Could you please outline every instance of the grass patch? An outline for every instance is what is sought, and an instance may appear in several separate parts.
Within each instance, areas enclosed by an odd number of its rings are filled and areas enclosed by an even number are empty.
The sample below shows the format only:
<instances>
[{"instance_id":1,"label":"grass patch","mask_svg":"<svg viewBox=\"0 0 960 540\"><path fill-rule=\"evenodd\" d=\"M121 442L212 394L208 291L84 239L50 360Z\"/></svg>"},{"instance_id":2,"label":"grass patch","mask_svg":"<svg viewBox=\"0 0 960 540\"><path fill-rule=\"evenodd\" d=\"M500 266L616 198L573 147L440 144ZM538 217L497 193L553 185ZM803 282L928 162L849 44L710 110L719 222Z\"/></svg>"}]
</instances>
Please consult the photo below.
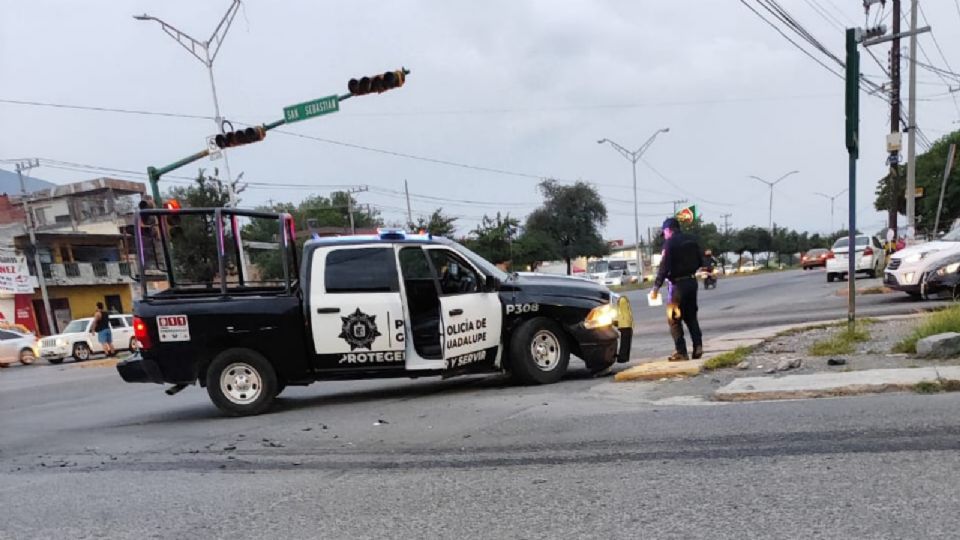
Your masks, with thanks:
<instances>
[{"instance_id":1,"label":"grass patch","mask_svg":"<svg viewBox=\"0 0 960 540\"><path fill-rule=\"evenodd\" d=\"M720 369L735 366L744 360L752 351L752 347L741 346L731 351L728 351L709 359L704 362L703 369L710 370Z\"/></svg>"},{"instance_id":2,"label":"grass patch","mask_svg":"<svg viewBox=\"0 0 960 540\"><path fill-rule=\"evenodd\" d=\"M814 343L809 350L809 354L816 356L829 356L855 353L855 344L859 342L864 342L870 339L870 333L860 324L852 330L845 328L832 336L828 338Z\"/></svg>"},{"instance_id":3,"label":"grass patch","mask_svg":"<svg viewBox=\"0 0 960 540\"><path fill-rule=\"evenodd\" d=\"M938 382L934 381L923 381L916 383L913 387L913 391L920 394L931 394L938 393L943 391L942 385Z\"/></svg>"},{"instance_id":4,"label":"grass patch","mask_svg":"<svg viewBox=\"0 0 960 540\"><path fill-rule=\"evenodd\" d=\"M847 326L847 322L842 321L840 322L817 324L792 328L779 332L773 338L794 336L811 331L845 327ZM863 318L857 320L857 325L862 326L866 326L874 324L878 322L875 318Z\"/></svg>"},{"instance_id":5,"label":"grass patch","mask_svg":"<svg viewBox=\"0 0 960 540\"><path fill-rule=\"evenodd\" d=\"M944 392L955 392L960 391L960 381L941 379L936 381L923 381L916 383L913 387L913 391L920 394L932 394Z\"/></svg>"},{"instance_id":6,"label":"grass patch","mask_svg":"<svg viewBox=\"0 0 960 540\"><path fill-rule=\"evenodd\" d=\"M919 340L929 336L947 332L960 332L960 306L953 306L946 309L929 314L912 333L893 346L893 353L899 353L916 354L916 345Z\"/></svg>"}]
</instances>

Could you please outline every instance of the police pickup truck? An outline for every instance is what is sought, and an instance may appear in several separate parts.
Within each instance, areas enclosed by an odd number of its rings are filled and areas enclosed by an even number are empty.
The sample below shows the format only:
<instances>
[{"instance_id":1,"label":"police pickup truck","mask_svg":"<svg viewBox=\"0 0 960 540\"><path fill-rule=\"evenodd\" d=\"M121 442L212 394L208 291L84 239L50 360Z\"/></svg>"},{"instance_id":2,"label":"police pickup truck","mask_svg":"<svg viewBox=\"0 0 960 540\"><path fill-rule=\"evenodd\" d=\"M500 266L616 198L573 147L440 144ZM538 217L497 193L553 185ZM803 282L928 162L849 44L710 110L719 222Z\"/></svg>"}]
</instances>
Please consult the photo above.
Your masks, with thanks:
<instances>
[{"instance_id":1,"label":"police pickup truck","mask_svg":"<svg viewBox=\"0 0 960 540\"><path fill-rule=\"evenodd\" d=\"M134 308L134 327L140 350L116 366L126 382L168 383L171 395L194 383L206 388L212 402L228 415L252 415L264 412L287 385L305 385L322 380L436 376L447 378L466 374L508 372L524 384L556 383L566 372L571 353L584 361L589 370L599 371L629 359L633 320L628 300L595 283L575 277L506 273L456 242L442 238L383 229L376 235L321 238L315 235L302 246L302 262L298 265L296 229L290 215L226 209L139 210L134 216L142 298ZM252 230L271 231L272 245L245 239Z\"/></svg>"}]
</instances>

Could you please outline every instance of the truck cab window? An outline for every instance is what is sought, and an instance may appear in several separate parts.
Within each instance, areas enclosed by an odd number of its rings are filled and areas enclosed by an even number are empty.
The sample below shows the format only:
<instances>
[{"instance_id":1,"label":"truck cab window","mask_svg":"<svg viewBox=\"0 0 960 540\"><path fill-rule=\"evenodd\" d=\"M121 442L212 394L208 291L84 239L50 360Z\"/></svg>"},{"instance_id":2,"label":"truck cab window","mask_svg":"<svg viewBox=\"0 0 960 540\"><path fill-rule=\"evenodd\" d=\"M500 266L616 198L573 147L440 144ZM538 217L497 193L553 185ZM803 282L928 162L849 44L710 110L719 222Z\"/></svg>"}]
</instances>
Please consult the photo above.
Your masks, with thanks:
<instances>
[{"instance_id":1,"label":"truck cab window","mask_svg":"<svg viewBox=\"0 0 960 540\"><path fill-rule=\"evenodd\" d=\"M482 281L480 276L463 258L451 251L443 249L435 249L428 252L431 261L438 275L441 291L444 295L476 293L480 291Z\"/></svg>"},{"instance_id":2,"label":"truck cab window","mask_svg":"<svg viewBox=\"0 0 960 540\"><path fill-rule=\"evenodd\" d=\"M399 253L400 267L406 293L406 300L411 320L411 333L415 349L422 358L442 358L440 338L440 303L435 278L424 250L419 247L403 247Z\"/></svg>"},{"instance_id":3,"label":"truck cab window","mask_svg":"<svg viewBox=\"0 0 960 540\"><path fill-rule=\"evenodd\" d=\"M324 278L327 293L359 293L394 292L399 290L396 267L393 250L386 248L360 248L358 249L340 249L329 252L326 257Z\"/></svg>"}]
</instances>

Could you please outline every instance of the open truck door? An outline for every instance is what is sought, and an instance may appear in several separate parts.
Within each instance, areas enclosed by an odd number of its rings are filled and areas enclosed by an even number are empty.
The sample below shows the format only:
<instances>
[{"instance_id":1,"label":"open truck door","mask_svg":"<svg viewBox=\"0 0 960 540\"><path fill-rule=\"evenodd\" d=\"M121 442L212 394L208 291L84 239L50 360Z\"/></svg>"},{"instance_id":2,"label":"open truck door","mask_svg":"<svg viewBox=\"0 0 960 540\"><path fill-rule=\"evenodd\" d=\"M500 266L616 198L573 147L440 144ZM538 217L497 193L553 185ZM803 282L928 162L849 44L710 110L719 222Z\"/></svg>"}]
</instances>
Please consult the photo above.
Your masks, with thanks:
<instances>
[{"instance_id":1,"label":"open truck door","mask_svg":"<svg viewBox=\"0 0 960 540\"><path fill-rule=\"evenodd\" d=\"M470 373L495 371L500 352L502 328L502 304L496 291L488 290L486 277L456 252L441 246L425 248L427 254L438 280L440 299L441 342L444 365L442 374L444 378Z\"/></svg>"}]
</instances>

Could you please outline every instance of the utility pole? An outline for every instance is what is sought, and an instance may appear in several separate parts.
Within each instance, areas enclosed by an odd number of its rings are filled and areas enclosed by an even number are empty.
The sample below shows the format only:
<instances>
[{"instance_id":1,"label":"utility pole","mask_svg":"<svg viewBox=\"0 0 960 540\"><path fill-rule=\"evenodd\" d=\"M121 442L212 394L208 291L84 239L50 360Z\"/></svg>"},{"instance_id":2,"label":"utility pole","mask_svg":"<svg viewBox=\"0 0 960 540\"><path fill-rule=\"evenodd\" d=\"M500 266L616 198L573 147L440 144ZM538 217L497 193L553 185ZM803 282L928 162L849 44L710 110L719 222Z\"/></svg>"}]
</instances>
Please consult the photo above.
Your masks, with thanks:
<instances>
[{"instance_id":1,"label":"utility pole","mask_svg":"<svg viewBox=\"0 0 960 540\"><path fill-rule=\"evenodd\" d=\"M352 194L369 191L367 186L360 186L360 187L348 189L346 193L347 197L347 206L351 235L356 234L355 222L353 212L353 199Z\"/></svg>"},{"instance_id":2,"label":"utility pole","mask_svg":"<svg viewBox=\"0 0 960 540\"><path fill-rule=\"evenodd\" d=\"M636 167L637 163L653 143L656 138L659 134L669 132L669 127L656 130L637 150L632 152L615 142L605 138L597 141L600 144L608 143L632 163L633 181L634 218L635 224L635 248L638 278L642 283L643 275L643 269L640 251L639 215L638 204L637 184Z\"/></svg>"},{"instance_id":3,"label":"utility pole","mask_svg":"<svg viewBox=\"0 0 960 540\"><path fill-rule=\"evenodd\" d=\"M956 144L951 144L949 147L948 154L941 186L934 226L933 231L933 236L936 240L939 225L946 185L952 170L956 148Z\"/></svg>"},{"instance_id":4,"label":"utility pole","mask_svg":"<svg viewBox=\"0 0 960 540\"><path fill-rule=\"evenodd\" d=\"M888 228L898 235L898 192L896 188L899 175L900 126L901 102L900 92L901 86L901 56L900 52L901 10L901 0L893 0L892 7L892 31L894 38L892 42L890 54L891 92L890 96L891 114L890 118L891 124L890 130L891 138L895 139L896 149L892 149L888 143L889 157L889 188L890 194L888 216Z\"/></svg>"},{"instance_id":5,"label":"utility pole","mask_svg":"<svg viewBox=\"0 0 960 540\"><path fill-rule=\"evenodd\" d=\"M685 199L680 199L682 200L677 200L671 201L673 205L673 216L676 216L677 212L677 208L679 204L683 204L689 202L689 201Z\"/></svg>"},{"instance_id":6,"label":"utility pole","mask_svg":"<svg viewBox=\"0 0 960 540\"><path fill-rule=\"evenodd\" d=\"M33 253L33 259L41 294L45 315L51 335L59 333L58 325L53 316L39 252L35 231L35 221L29 201L22 172L39 166L39 159L35 159L16 163L15 168L20 184L22 200L31 249Z\"/></svg>"},{"instance_id":7,"label":"utility pole","mask_svg":"<svg viewBox=\"0 0 960 540\"><path fill-rule=\"evenodd\" d=\"M407 212L408 222L408 227L412 228L414 224L412 217L412 212L411 208L409 191L408 187L408 183L406 179L404 179L404 187L406 199Z\"/></svg>"},{"instance_id":8,"label":"utility pole","mask_svg":"<svg viewBox=\"0 0 960 540\"><path fill-rule=\"evenodd\" d=\"M213 99L215 114L216 133L223 133L224 120L221 115L212 66L240 5L240 0L234 0L208 40L204 42L194 38L158 18L146 14L134 16L134 19L144 21L154 21L160 24L163 30L202 63L207 67ZM238 203L232 180L226 149L221 149L227 180L228 194L231 207L236 207ZM158 198L157 204L161 204Z\"/></svg>"},{"instance_id":9,"label":"utility pole","mask_svg":"<svg viewBox=\"0 0 960 540\"><path fill-rule=\"evenodd\" d=\"M732 214L728 213L726 214L722 214L721 217L724 221L724 233L725 235L729 235L729 220L732 216Z\"/></svg>"},{"instance_id":10,"label":"utility pole","mask_svg":"<svg viewBox=\"0 0 960 540\"><path fill-rule=\"evenodd\" d=\"M908 136L906 203L908 232L908 240L913 241L916 231L915 213L916 175L916 70L918 0L911 0L911 14L909 74Z\"/></svg>"}]
</instances>

